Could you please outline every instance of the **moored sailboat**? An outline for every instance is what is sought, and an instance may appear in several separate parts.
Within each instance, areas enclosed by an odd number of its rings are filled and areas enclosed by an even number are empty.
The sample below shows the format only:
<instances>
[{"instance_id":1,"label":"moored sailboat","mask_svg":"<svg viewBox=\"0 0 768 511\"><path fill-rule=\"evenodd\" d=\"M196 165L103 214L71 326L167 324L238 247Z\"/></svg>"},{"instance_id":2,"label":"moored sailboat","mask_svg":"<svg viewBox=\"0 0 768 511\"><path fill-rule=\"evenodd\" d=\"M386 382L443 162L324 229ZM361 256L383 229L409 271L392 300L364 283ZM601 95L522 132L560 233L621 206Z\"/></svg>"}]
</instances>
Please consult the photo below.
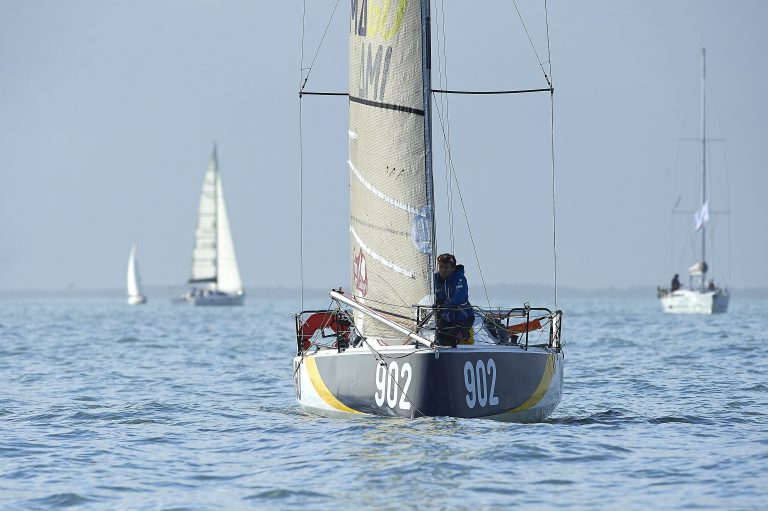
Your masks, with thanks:
<instances>
[{"instance_id":1,"label":"moored sailboat","mask_svg":"<svg viewBox=\"0 0 768 511\"><path fill-rule=\"evenodd\" d=\"M729 305L730 295L729 289L715 285L714 280L710 276L710 266L707 262L707 225L710 219L709 198L707 185L706 112L706 52L702 48L701 63L701 197L700 206L694 214L694 220L695 228L698 232L700 244L700 260L689 267L689 284L687 288L680 284L676 274L669 288L657 287L657 296L665 313L698 314L726 313Z\"/></svg>"},{"instance_id":2,"label":"moored sailboat","mask_svg":"<svg viewBox=\"0 0 768 511\"><path fill-rule=\"evenodd\" d=\"M140 278L136 254L136 247L134 243L131 249L129 257L127 272L127 286L128 304L132 305L143 304L147 301L141 290Z\"/></svg>"},{"instance_id":3,"label":"moored sailboat","mask_svg":"<svg viewBox=\"0 0 768 511\"><path fill-rule=\"evenodd\" d=\"M192 259L191 277L188 281L191 287L178 301L200 306L235 305L243 305L245 296L238 266L225 203L215 144L205 175L200 198Z\"/></svg>"},{"instance_id":4,"label":"moored sailboat","mask_svg":"<svg viewBox=\"0 0 768 511\"><path fill-rule=\"evenodd\" d=\"M302 311L295 316L297 353L292 362L297 403L306 411L323 415L346 416L365 414L402 417L443 416L492 419L517 422L542 421L556 408L562 396L564 357L560 337L562 311L535 307L487 308L473 307L474 325L457 346L445 346L436 342L435 273L435 233L431 135L431 101L429 0L400 2L397 8L369 7L366 2L352 2L349 42L349 87L350 257L351 291L333 290L329 293L336 306L327 310ZM542 341L528 341L535 331Z\"/></svg>"}]
</instances>

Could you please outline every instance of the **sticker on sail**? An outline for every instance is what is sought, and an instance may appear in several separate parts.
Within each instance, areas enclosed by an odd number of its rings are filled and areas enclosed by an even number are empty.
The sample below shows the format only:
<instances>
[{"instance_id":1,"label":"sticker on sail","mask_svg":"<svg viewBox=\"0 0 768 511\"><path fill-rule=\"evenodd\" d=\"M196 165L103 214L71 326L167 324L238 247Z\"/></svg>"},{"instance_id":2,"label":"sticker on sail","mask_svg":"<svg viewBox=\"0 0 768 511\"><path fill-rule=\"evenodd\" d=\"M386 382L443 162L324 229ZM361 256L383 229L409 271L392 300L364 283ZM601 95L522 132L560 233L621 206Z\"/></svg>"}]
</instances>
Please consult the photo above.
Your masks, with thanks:
<instances>
[{"instance_id":1,"label":"sticker on sail","mask_svg":"<svg viewBox=\"0 0 768 511\"><path fill-rule=\"evenodd\" d=\"M431 208L427 205L419 209L414 217L411 228L412 239L415 247L420 253L432 254L432 221Z\"/></svg>"},{"instance_id":2,"label":"sticker on sail","mask_svg":"<svg viewBox=\"0 0 768 511\"><path fill-rule=\"evenodd\" d=\"M366 261L362 250L360 247L356 247L354 251L353 266L353 275L355 287L363 297L367 294L368 284Z\"/></svg>"}]
</instances>

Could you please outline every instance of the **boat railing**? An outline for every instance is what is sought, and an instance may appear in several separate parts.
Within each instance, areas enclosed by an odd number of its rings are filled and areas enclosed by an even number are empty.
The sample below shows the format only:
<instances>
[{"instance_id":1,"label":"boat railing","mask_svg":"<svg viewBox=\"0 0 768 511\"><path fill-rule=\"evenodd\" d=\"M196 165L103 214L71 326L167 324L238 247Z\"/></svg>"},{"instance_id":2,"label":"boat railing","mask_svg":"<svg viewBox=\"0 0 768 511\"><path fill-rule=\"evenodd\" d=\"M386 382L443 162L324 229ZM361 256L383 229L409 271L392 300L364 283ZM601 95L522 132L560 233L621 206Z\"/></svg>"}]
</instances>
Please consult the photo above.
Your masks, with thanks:
<instances>
[{"instance_id":1,"label":"boat railing","mask_svg":"<svg viewBox=\"0 0 768 511\"><path fill-rule=\"evenodd\" d=\"M529 333L549 325L549 338L546 344L534 346L545 346L559 351L561 347L561 339L560 335L562 319L562 310L553 311L545 307L532 307L527 302L521 307L506 308L500 307L491 307L485 308L477 306L471 306L476 318L482 318L486 329L500 344L519 344L524 346L526 350L533 345L529 344ZM439 308L432 306L417 306L417 323L423 327L427 325ZM516 319L525 321L512 323Z\"/></svg>"},{"instance_id":2,"label":"boat railing","mask_svg":"<svg viewBox=\"0 0 768 511\"><path fill-rule=\"evenodd\" d=\"M340 308L332 309L304 310L295 314L295 322L297 346L297 355L301 355L314 346L318 348L332 348L340 352L346 349L349 345L351 337L358 336L353 323L350 313ZM329 339L327 343L317 341L321 339Z\"/></svg>"},{"instance_id":3,"label":"boat railing","mask_svg":"<svg viewBox=\"0 0 768 511\"><path fill-rule=\"evenodd\" d=\"M404 335L417 346L434 347L435 343L418 333L425 329L435 328L433 323L429 326L438 308L431 306L415 305L416 319L415 328L410 329L386 317L386 313L360 303L340 290L332 290L329 294L337 305L335 309L315 310L305 310L295 315L297 347L297 354L301 355L314 345L318 348L334 348L340 352L347 348L351 342L354 346L362 336L355 328L354 321L350 310L342 306L347 306ZM505 308L499 307L482 308L477 306L472 307L475 316L483 319L483 325L495 340L496 344L517 344L527 350L530 346L547 347L559 351L561 347L561 335L562 311L541 307L532 307L526 302L522 307ZM546 344L530 344L529 333L543 329L549 325L548 339ZM329 343L316 342L318 331L320 339L334 339Z\"/></svg>"},{"instance_id":4,"label":"boat railing","mask_svg":"<svg viewBox=\"0 0 768 511\"><path fill-rule=\"evenodd\" d=\"M532 307L526 302L523 307L507 308L484 308L476 307L482 317L488 321L502 324L510 335L517 335L521 338L524 337L524 345L526 350L530 346L529 333L545 328L549 324L549 338L545 346L559 350L561 347L560 334L562 319L562 310L553 311L545 307ZM523 345L522 338L518 342ZM523 320L522 322L518 321L513 322L513 320Z\"/></svg>"}]
</instances>

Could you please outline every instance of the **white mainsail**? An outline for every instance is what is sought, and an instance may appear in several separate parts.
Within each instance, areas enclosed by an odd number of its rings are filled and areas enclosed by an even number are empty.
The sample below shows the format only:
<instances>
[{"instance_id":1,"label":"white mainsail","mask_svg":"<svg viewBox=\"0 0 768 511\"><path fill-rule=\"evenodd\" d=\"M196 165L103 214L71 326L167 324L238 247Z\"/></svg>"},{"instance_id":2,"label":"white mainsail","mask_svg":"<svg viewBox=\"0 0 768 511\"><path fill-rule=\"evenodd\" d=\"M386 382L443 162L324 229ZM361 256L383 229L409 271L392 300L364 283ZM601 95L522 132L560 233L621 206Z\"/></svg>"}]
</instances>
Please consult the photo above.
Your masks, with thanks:
<instances>
[{"instance_id":1,"label":"white mainsail","mask_svg":"<svg viewBox=\"0 0 768 511\"><path fill-rule=\"evenodd\" d=\"M374 8L367 2L353 0L350 26L349 107L349 157L351 205L350 229L352 289L356 298L386 312L402 315L414 314L411 308L431 293L433 267L432 256L434 237L431 172L428 157L429 124L424 98L429 96L429 77L424 71L423 16L420 2L385 3ZM364 323L364 316L357 314L355 320L365 336L392 336L392 331L377 322Z\"/></svg>"},{"instance_id":2,"label":"white mainsail","mask_svg":"<svg viewBox=\"0 0 768 511\"><path fill-rule=\"evenodd\" d=\"M242 290L242 284L238 267L224 199L220 173L218 166L217 151L215 145L207 168L203 183L198 210L198 216L192 262L192 272L188 283L197 284L208 284L208 288L229 293L236 293Z\"/></svg>"},{"instance_id":3,"label":"white mainsail","mask_svg":"<svg viewBox=\"0 0 768 511\"><path fill-rule=\"evenodd\" d=\"M217 243L217 255L218 277L217 288L221 291L231 293L235 293L242 290L242 283L238 266L223 193L223 188L221 182L221 176L217 172L217 212L218 216Z\"/></svg>"},{"instance_id":4,"label":"white mainsail","mask_svg":"<svg viewBox=\"0 0 768 511\"><path fill-rule=\"evenodd\" d=\"M140 283L140 278L136 256L136 247L134 243L131 249L129 257L127 273L127 288L128 302L132 304L145 303L145 298L142 293Z\"/></svg>"}]
</instances>

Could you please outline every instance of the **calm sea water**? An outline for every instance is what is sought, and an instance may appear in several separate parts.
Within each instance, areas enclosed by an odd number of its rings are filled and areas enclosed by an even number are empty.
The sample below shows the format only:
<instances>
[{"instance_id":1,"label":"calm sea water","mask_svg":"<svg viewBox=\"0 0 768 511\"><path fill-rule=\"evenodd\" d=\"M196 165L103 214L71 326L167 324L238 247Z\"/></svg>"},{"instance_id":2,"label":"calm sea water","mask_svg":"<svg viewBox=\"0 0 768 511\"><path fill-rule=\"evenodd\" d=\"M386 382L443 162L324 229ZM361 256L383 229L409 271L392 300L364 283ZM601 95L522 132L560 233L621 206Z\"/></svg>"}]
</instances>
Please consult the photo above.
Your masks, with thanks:
<instances>
[{"instance_id":1,"label":"calm sea water","mask_svg":"<svg viewBox=\"0 0 768 511\"><path fill-rule=\"evenodd\" d=\"M174 306L159 298L142 307L129 307L120 299L0 299L0 508L5 509L322 509L484 509L517 507L523 509L762 509L768 508L768 301L733 299L729 314L711 317L663 315L654 299L614 301L577 300L563 303L566 365L564 399L550 420L543 424L521 425L449 418L405 420L371 418L335 420L304 415L295 404L291 373L294 302L249 298L244 308L205 309Z\"/></svg>"}]
</instances>

